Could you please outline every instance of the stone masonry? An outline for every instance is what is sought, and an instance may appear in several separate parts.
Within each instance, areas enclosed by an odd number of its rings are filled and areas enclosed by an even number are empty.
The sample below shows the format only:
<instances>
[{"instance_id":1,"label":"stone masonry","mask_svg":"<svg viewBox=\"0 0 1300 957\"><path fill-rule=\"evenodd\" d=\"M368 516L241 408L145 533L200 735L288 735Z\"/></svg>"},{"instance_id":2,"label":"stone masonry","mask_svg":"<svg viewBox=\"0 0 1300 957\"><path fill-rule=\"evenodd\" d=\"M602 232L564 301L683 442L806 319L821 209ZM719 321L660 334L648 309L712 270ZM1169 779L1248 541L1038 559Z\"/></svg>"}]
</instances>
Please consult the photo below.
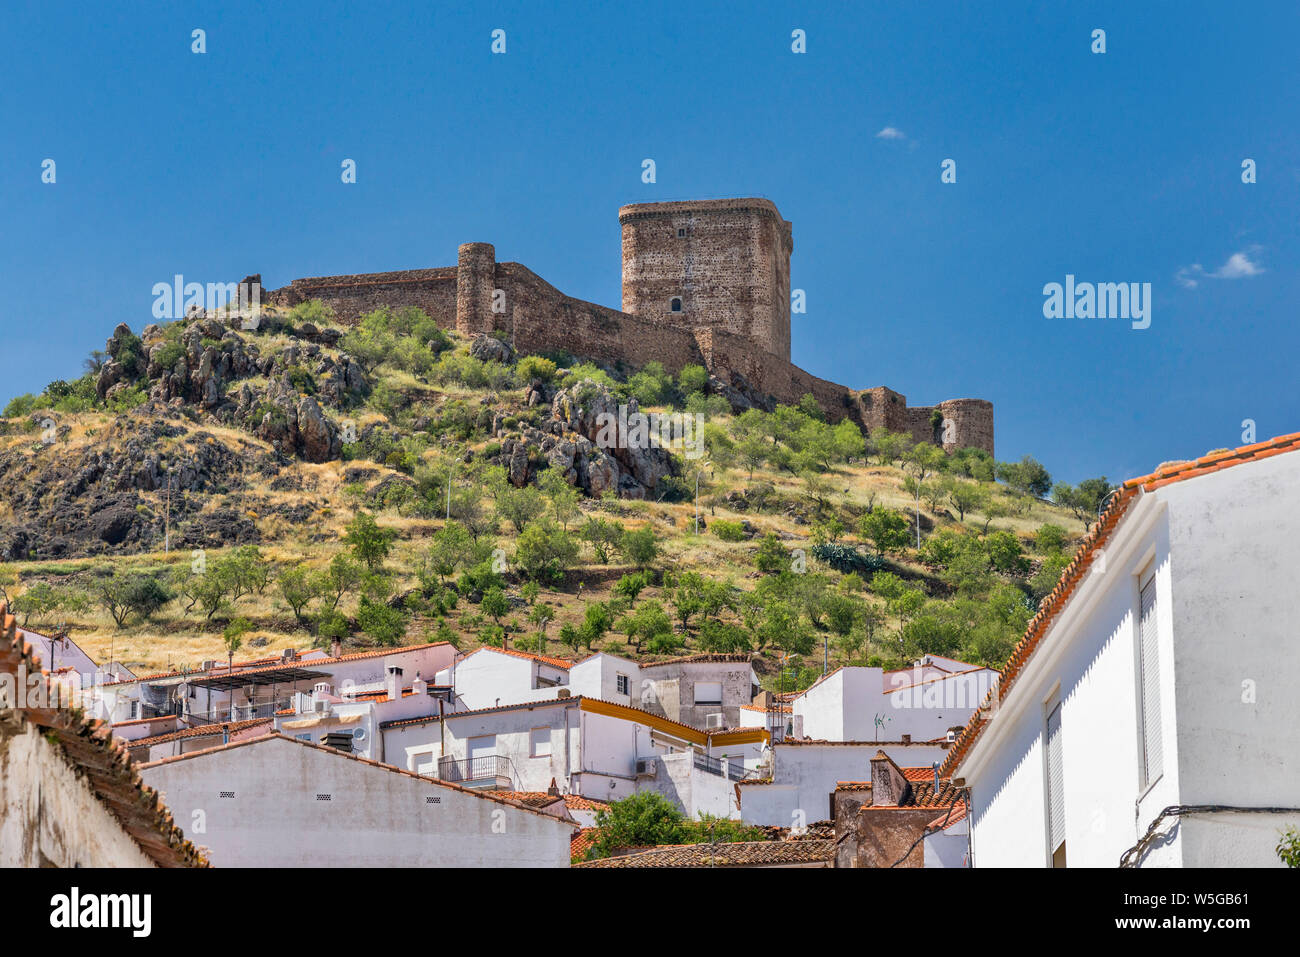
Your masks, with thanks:
<instances>
[{"instance_id":1,"label":"stone masonry","mask_svg":"<svg viewBox=\"0 0 1300 957\"><path fill-rule=\"evenodd\" d=\"M493 245L476 241L459 246L456 267L298 279L266 296L271 303L288 306L316 298L333 308L342 321L351 321L380 306L418 306L441 326L468 335L480 333L508 340L519 353L565 352L614 366L637 368L656 360L672 373L691 363L703 365L717 381L742 393L791 404L810 392L833 422L848 417L865 430L883 426L950 449L971 446L994 454L993 404L980 399L950 399L933 406L908 407L905 396L882 386L858 391L813 376L790 362L790 257L793 251L792 228L769 200L754 198L628 205L618 211L622 232L622 312L567 296L518 263L497 261Z\"/></svg>"}]
</instances>

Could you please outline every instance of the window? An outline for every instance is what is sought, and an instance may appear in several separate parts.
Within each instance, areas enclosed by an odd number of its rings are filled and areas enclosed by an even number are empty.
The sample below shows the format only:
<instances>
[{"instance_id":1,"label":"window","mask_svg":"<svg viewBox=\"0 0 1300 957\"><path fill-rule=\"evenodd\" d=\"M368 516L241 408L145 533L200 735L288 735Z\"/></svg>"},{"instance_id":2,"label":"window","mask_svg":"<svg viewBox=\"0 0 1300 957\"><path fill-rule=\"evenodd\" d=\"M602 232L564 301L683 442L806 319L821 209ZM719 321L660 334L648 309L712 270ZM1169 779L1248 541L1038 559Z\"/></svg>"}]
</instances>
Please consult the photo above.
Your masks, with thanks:
<instances>
[{"instance_id":1,"label":"window","mask_svg":"<svg viewBox=\"0 0 1300 957\"><path fill-rule=\"evenodd\" d=\"M686 234L686 228L678 228L677 233L678 238L685 238Z\"/></svg>"},{"instance_id":2,"label":"window","mask_svg":"<svg viewBox=\"0 0 1300 957\"><path fill-rule=\"evenodd\" d=\"M1141 786L1144 790L1161 776L1163 761L1162 746L1156 592L1155 577L1153 572L1139 590L1139 613L1137 658L1141 740Z\"/></svg>"},{"instance_id":3,"label":"window","mask_svg":"<svg viewBox=\"0 0 1300 957\"><path fill-rule=\"evenodd\" d=\"M541 728L533 728L530 732L530 757L549 757L552 753L550 728L543 727Z\"/></svg>"},{"instance_id":4,"label":"window","mask_svg":"<svg viewBox=\"0 0 1300 957\"><path fill-rule=\"evenodd\" d=\"M624 674L616 674L616 693L623 695L630 695L630 683L629 676Z\"/></svg>"},{"instance_id":5,"label":"window","mask_svg":"<svg viewBox=\"0 0 1300 957\"><path fill-rule=\"evenodd\" d=\"M1046 803L1048 839L1048 847L1053 867L1065 867L1065 845L1061 706L1058 700L1051 709L1046 720Z\"/></svg>"},{"instance_id":6,"label":"window","mask_svg":"<svg viewBox=\"0 0 1300 957\"><path fill-rule=\"evenodd\" d=\"M670 301L670 312L683 312L682 298L680 297L673 297Z\"/></svg>"},{"instance_id":7,"label":"window","mask_svg":"<svg viewBox=\"0 0 1300 957\"><path fill-rule=\"evenodd\" d=\"M467 744L468 756L471 760L496 755L496 739L494 734L469 738Z\"/></svg>"},{"instance_id":8,"label":"window","mask_svg":"<svg viewBox=\"0 0 1300 957\"><path fill-rule=\"evenodd\" d=\"M722 682L695 682L694 687L694 704L699 705L722 705Z\"/></svg>"}]
</instances>

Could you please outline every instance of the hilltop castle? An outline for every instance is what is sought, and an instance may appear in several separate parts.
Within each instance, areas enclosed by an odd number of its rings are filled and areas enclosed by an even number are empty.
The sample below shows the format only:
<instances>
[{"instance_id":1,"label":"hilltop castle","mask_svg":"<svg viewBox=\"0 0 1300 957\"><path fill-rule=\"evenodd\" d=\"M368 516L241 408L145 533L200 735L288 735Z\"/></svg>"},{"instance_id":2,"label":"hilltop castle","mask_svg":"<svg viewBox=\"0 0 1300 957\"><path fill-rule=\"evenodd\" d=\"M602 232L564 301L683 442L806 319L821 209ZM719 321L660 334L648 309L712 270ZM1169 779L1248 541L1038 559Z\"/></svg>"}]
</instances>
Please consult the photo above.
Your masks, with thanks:
<instances>
[{"instance_id":1,"label":"hilltop castle","mask_svg":"<svg viewBox=\"0 0 1300 957\"><path fill-rule=\"evenodd\" d=\"M848 416L866 430L881 426L950 448L972 446L994 453L992 404L985 400L955 399L924 407L907 407L905 396L882 386L858 391L812 376L790 362L790 257L793 251L792 227L769 200L752 198L635 204L618 210L622 234L622 312L567 296L518 263L496 261L494 246L485 242L460 245L457 266L368 274L297 279L268 295L271 302L289 306L315 298L327 304L345 321L381 306L418 305L440 325L466 335L485 334L508 340L522 353L565 352L613 365L639 367L656 360L671 372L691 363L703 365L722 386L754 399L792 404L811 392L832 422Z\"/></svg>"}]
</instances>

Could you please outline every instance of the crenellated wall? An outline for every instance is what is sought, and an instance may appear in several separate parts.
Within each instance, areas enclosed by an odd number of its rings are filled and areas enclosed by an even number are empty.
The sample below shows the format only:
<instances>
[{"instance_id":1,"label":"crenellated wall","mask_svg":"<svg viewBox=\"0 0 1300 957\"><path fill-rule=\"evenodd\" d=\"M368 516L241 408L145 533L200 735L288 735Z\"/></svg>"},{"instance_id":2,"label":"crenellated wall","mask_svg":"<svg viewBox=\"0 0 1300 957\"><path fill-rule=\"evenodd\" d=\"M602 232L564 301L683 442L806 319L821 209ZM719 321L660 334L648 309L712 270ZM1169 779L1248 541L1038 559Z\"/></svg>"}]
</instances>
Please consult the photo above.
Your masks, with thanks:
<instances>
[{"instance_id":1,"label":"crenellated wall","mask_svg":"<svg viewBox=\"0 0 1300 957\"><path fill-rule=\"evenodd\" d=\"M905 396L884 386L858 391L814 376L789 362L789 284L790 226L767 200L729 200L692 203L641 204L622 208L624 312L567 296L520 263L496 263L494 246L485 242L460 245L456 267L299 279L267 294L267 301L288 307L313 298L323 301L346 323L381 306L417 306L441 327L467 335L486 334L506 339L522 354L562 351L610 365L637 369L656 360L672 373L691 363L702 365L723 382L790 404L811 393L832 422L848 417L867 430L883 426L950 449L970 446L994 453L993 405L986 400L950 399L933 406L908 407ZM674 315L666 308L680 286L684 313Z\"/></svg>"}]
</instances>

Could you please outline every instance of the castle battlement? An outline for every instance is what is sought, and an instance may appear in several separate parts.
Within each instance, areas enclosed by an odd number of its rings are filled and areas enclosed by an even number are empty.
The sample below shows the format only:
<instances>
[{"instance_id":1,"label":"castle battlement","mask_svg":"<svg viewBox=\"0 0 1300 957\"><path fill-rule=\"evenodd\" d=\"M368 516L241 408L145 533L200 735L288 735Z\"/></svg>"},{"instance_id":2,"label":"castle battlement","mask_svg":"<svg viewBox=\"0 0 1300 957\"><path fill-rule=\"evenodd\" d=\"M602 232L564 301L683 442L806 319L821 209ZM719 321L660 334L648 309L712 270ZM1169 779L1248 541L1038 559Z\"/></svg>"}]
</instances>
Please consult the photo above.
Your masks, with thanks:
<instances>
[{"instance_id":1,"label":"castle battlement","mask_svg":"<svg viewBox=\"0 0 1300 957\"><path fill-rule=\"evenodd\" d=\"M790 257L793 251L792 226L768 199L746 198L628 205L618 210L622 234L622 310L617 310L567 296L519 263L497 261L494 246L480 241L459 246L456 266L367 274L298 279L268 294L269 302L290 306L313 298L325 302L346 322L381 306L417 306L443 328L504 338L523 354L562 351L608 364L637 368L655 360L674 373L689 363L701 364L726 386L789 404L811 393L833 422L848 416L866 430L883 426L950 449L969 445L994 453L993 404L979 399L955 399L924 407L907 407L905 396L883 387L857 391L813 376L790 362Z\"/></svg>"}]
</instances>

